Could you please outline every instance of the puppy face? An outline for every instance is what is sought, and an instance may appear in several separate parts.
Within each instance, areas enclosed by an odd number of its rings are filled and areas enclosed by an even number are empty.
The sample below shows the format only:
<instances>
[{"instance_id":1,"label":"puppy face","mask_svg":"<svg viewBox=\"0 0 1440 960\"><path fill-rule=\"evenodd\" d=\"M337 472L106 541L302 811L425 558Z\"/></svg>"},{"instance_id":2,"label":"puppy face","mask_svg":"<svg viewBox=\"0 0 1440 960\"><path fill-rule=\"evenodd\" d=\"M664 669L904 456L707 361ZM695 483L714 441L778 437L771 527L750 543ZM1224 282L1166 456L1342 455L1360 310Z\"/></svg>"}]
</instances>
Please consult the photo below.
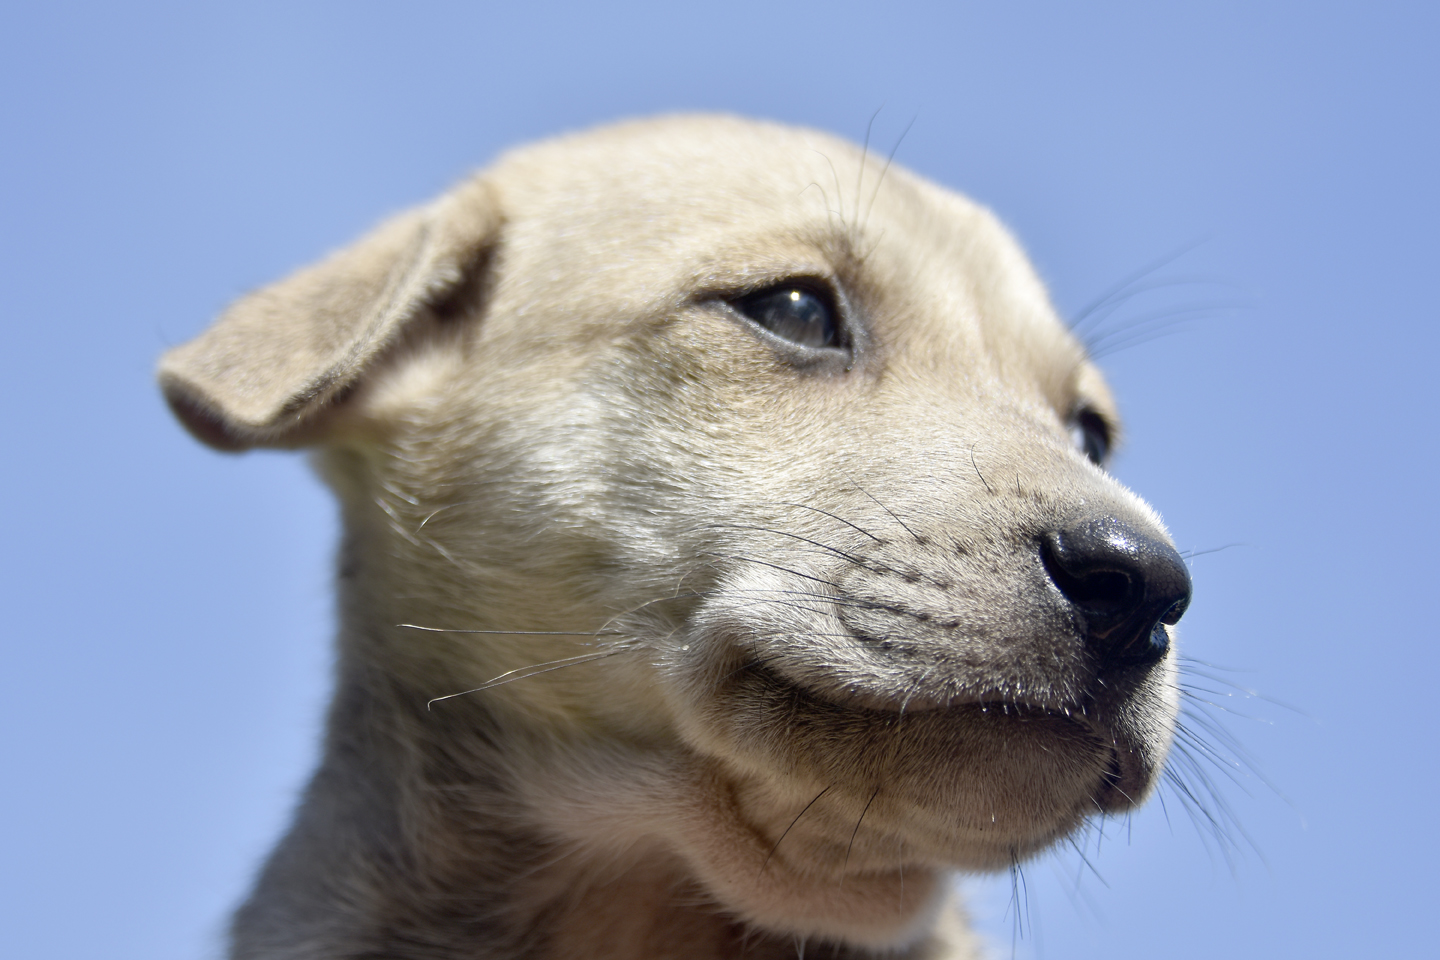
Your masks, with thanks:
<instances>
[{"instance_id":1,"label":"puppy face","mask_svg":"<svg viewBox=\"0 0 1440 960\"><path fill-rule=\"evenodd\" d=\"M328 268L355 314L404 300L393 334L364 339L338 321L309 339L318 354L360 358L311 389L276 388L274 410L241 423L218 353L255 355L254 332L168 363L166 386L187 421L211 438L322 443L322 469L342 496L359 582L357 612L370 626L354 651L424 697L454 693L508 674L513 681L433 706L439 736L463 739L478 701L513 733L498 749L528 807L559 837L607 851L657 846L680 858L721 905L771 929L891 946L913 936L937 897L936 869L997 869L1046 847L1095 812L1126 810L1150 792L1166 755L1177 704L1169 628L1188 600L1188 580L1155 514L1099 464L1119 428L1110 396L1007 232L974 204L819 134L712 118L630 125L512 154L389 246L370 240L387 278L355 294L357 280L382 268Z\"/></svg>"}]
</instances>

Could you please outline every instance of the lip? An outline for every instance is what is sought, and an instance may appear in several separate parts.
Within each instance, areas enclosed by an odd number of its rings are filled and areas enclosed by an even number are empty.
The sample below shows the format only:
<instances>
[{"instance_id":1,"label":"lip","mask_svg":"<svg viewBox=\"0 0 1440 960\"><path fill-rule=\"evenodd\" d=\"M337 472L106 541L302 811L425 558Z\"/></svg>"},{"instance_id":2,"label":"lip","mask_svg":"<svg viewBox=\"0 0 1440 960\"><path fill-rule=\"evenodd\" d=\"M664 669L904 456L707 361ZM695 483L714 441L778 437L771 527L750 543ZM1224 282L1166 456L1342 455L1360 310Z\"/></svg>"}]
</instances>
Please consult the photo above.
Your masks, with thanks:
<instances>
[{"instance_id":1,"label":"lip","mask_svg":"<svg viewBox=\"0 0 1440 960\"><path fill-rule=\"evenodd\" d=\"M779 695L798 696L829 708L888 717L921 714L937 714L965 709L1007 716L1048 716L1088 726L1089 712L1085 706L1037 703L997 689L974 691L944 698L931 695L915 694L898 703L893 696L852 688L820 690L761 661L752 661L743 671L759 678Z\"/></svg>"},{"instance_id":2,"label":"lip","mask_svg":"<svg viewBox=\"0 0 1440 960\"><path fill-rule=\"evenodd\" d=\"M1151 778L1145 764L1127 738L1091 706L1057 707L1018 700L996 692L992 695L970 695L941 702L933 698L897 704L880 696L848 691L842 697L818 690L778 672L762 661L754 661L736 672L750 676L749 691L790 702L793 711L851 718L873 716L877 723L890 723L905 715L920 716L966 715L973 719L975 713L994 718L995 724L1020 723L1042 718L1060 722L1082 733L1085 739L1107 753L1106 770L1090 796L1098 812L1107 814L1125 812L1139 805L1149 791Z\"/></svg>"},{"instance_id":3,"label":"lip","mask_svg":"<svg viewBox=\"0 0 1440 960\"><path fill-rule=\"evenodd\" d=\"M1119 738L1111 736L1110 741L1110 764L1099 789L1092 798L1100 812L1108 814L1127 812L1138 806L1149 792L1151 777L1147 775L1147 769L1134 749L1120 742Z\"/></svg>"}]
</instances>

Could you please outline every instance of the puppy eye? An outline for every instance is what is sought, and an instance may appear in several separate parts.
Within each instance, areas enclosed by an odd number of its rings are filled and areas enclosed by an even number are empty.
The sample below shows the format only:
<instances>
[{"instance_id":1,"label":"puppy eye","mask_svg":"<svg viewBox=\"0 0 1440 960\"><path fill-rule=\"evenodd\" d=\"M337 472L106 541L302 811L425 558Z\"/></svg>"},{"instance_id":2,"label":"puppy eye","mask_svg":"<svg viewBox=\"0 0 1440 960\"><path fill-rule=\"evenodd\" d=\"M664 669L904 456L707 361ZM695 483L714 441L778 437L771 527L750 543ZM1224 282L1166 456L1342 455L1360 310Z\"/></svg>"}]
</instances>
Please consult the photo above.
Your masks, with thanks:
<instances>
[{"instance_id":1,"label":"puppy eye","mask_svg":"<svg viewBox=\"0 0 1440 960\"><path fill-rule=\"evenodd\" d=\"M1100 415L1089 409L1082 409L1071 418L1069 432L1076 449L1098 466L1105 466L1110 455L1112 440L1111 428Z\"/></svg>"},{"instance_id":2,"label":"puppy eye","mask_svg":"<svg viewBox=\"0 0 1440 960\"><path fill-rule=\"evenodd\" d=\"M732 305L747 318L781 338L801 346L813 348L837 348L843 346L840 328L832 305L825 297L805 287L794 284L784 284L733 300Z\"/></svg>"}]
</instances>

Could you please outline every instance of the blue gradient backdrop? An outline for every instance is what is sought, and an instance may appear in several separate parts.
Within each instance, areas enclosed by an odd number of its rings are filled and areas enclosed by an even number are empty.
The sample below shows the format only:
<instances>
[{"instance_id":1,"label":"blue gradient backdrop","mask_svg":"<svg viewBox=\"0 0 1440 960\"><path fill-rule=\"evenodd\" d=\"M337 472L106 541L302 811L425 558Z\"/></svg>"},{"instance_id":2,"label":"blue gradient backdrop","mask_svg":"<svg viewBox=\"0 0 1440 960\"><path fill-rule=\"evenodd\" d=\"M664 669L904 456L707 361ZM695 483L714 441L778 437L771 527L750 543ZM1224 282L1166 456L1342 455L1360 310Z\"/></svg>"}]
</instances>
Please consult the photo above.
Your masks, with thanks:
<instances>
[{"instance_id":1,"label":"blue gradient backdrop","mask_svg":"<svg viewBox=\"0 0 1440 960\"><path fill-rule=\"evenodd\" d=\"M161 960L215 956L227 912L281 826L312 761L327 682L334 509L298 455L215 455L190 441L163 410L150 376L159 351L196 333L228 300L338 246L384 215L431 196L508 145L610 119L677 109L727 110L817 126L859 139L876 110L875 142L887 149L914 116L899 161L992 206L1022 237L1067 315L1156 257L1203 240L1155 276L1177 281L1131 299L1111 326L1194 309L1199 319L1103 358L1128 415L1129 441L1115 469L1162 510L1183 549L1231 548L1194 557L1197 598L1182 631L1186 651L1289 707L1236 694L1230 724L1276 789L1243 771L1219 788L1247 835L1231 864L1211 833L1195 828L1174 795L1087 842L1092 873L1072 850L1026 867L1018 920L1009 877L965 881L999 956L1062 958L1434 957L1437 850L1436 406L1437 302L1437 7L1378 3L629 5L344 4L10 4L0 10L0 266L4 625L0 681L0 953L7 957Z\"/></svg>"}]
</instances>

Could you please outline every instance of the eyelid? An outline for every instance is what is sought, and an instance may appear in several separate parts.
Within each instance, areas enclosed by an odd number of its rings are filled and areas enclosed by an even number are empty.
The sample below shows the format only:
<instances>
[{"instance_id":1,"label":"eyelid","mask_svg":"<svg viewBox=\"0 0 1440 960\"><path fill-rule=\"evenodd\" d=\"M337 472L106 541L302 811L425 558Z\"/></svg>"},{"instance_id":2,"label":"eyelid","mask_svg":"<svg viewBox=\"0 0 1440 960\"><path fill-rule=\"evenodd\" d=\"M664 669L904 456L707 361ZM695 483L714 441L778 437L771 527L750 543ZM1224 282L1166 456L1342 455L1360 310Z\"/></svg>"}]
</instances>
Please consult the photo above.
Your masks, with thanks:
<instances>
[{"instance_id":1,"label":"eyelid","mask_svg":"<svg viewBox=\"0 0 1440 960\"><path fill-rule=\"evenodd\" d=\"M794 288L808 292L822 299L829 306L837 311L842 301L835 284L825 276L803 273L767 277L732 287L714 296L731 303L786 288Z\"/></svg>"}]
</instances>

